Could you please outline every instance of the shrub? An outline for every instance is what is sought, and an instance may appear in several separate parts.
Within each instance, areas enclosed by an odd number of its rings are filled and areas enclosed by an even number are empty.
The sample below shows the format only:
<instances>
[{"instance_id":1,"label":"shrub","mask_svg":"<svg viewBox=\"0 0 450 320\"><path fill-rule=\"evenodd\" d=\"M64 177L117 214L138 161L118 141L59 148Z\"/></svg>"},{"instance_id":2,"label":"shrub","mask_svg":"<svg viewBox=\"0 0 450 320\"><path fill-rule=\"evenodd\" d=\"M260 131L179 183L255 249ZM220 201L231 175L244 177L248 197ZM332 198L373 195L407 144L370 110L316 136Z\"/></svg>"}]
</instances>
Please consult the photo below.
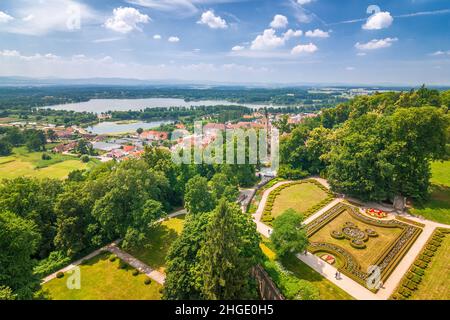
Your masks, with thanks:
<instances>
[{"instance_id":1,"label":"shrub","mask_svg":"<svg viewBox=\"0 0 450 320\"><path fill-rule=\"evenodd\" d=\"M50 160L52 159L50 155L46 153L43 153L41 157L42 160Z\"/></svg>"},{"instance_id":2,"label":"shrub","mask_svg":"<svg viewBox=\"0 0 450 320\"><path fill-rule=\"evenodd\" d=\"M414 265L423 269L426 269L428 265L429 264L423 261L419 260L414 263Z\"/></svg>"},{"instance_id":3,"label":"shrub","mask_svg":"<svg viewBox=\"0 0 450 320\"><path fill-rule=\"evenodd\" d=\"M427 248L429 251L436 252L437 250L437 248L436 247L432 245L428 245Z\"/></svg>"},{"instance_id":4,"label":"shrub","mask_svg":"<svg viewBox=\"0 0 450 320\"><path fill-rule=\"evenodd\" d=\"M412 272L420 276L423 276L425 273L426 272L422 269L417 267L413 267L412 270Z\"/></svg>"},{"instance_id":5,"label":"shrub","mask_svg":"<svg viewBox=\"0 0 450 320\"><path fill-rule=\"evenodd\" d=\"M90 159L88 155L82 155L80 158L80 160L84 163L90 162L89 161Z\"/></svg>"},{"instance_id":6,"label":"shrub","mask_svg":"<svg viewBox=\"0 0 450 320\"><path fill-rule=\"evenodd\" d=\"M151 280L150 278L146 278L144 281L145 286L146 285L150 285L152 281Z\"/></svg>"},{"instance_id":7,"label":"shrub","mask_svg":"<svg viewBox=\"0 0 450 320\"><path fill-rule=\"evenodd\" d=\"M411 296L411 291L409 289L405 288L401 288L399 291L399 292L403 297L407 298Z\"/></svg>"},{"instance_id":8,"label":"shrub","mask_svg":"<svg viewBox=\"0 0 450 320\"><path fill-rule=\"evenodd\" d=\"M60 279L64 277L64 273L62 272L58 272L56 275L57 278Z\"/></svg>"},{"instance_id":9,"label":"shrub","mask_svg":"<svg viewBox=\"0 0 450 320\"><path fill-rule=\"evenodd\" d=\"M430 257L423 254L421 255L420 256L420 260L422 260L428 263L431 262L431 258Z\"/></svg>"},{"instance_id":10,"label":"shrub","mask_svg":"<svg viewBox=\"0 0 450 320\"><path fill-rule=\"evenodd\" d=\"M135 276L139 275L139 271L135 269L134 271L133 269L132 275Z\"/></svg>"},{"instance_id":11,"label":"shrub","mask_svg":"<svg viewBox=\"0 0 450 320\"><path fill-rule=\"evenodd\" d=\"M124 261L121 260L119 263L118 268L121 269L126 269L127 265Z\"/></svg>"},{"instance_id":12,"label":"shrub","mask_svg":"<svg viewBox=\"0 0 450 320\"><path fill-rule=\"evenodd\" d=\"M38 265L34 268L33 273L41 278L42 278L56 271L69 264L70 258L66 257L62 252L58 251L52 251L46 259L39 261Z\"/></svg>"},{"instance_id":13,"label":"shrub","mask_svg":"<svg viewBox=\"0 0 450 320\"><path fill-rule=\"evenodd\" d=\"M115 255L111 255L109 258L109 261L113 262L116 261L117 257Z\"/></svg>"}]
</instances>

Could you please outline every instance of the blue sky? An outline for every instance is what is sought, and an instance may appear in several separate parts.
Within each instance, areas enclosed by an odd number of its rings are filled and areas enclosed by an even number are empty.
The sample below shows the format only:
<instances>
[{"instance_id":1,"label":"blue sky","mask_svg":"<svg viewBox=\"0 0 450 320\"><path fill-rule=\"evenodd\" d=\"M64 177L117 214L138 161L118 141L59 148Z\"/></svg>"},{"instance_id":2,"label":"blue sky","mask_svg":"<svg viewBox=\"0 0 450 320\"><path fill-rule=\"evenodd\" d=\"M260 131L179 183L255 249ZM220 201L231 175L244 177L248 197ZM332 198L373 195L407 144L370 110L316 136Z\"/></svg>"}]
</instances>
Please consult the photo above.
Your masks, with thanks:
<instances>
[{"instance_id":1,"label":"blue sky","mask_svg":"<svg viewBox=\"0 0 450 320\"><path fill-rule=\"evenodd\" d=\"M0 76L19 76L73 78L112 77L163 80L270 83L306 83L421 84L450 85L450 4L448 0L256 0L57 0L0 0Z\"/></svg>"}]
</instances>

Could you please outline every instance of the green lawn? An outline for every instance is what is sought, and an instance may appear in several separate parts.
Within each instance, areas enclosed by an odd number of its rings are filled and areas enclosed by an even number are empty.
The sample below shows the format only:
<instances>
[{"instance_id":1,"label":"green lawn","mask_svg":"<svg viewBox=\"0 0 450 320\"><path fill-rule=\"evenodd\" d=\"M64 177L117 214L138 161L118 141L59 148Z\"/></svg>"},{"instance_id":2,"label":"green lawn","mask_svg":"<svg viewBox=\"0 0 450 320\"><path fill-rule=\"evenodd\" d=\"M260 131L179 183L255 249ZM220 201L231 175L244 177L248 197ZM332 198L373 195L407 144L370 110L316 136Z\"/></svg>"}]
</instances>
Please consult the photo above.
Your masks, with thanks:
<instances>
[{"instance_id":1,"label":"green lawn","mask_svg":"<svg viewBox=\"0 0 450 320\"><path fill-rule=\"evenodd\" d=\"M272 216L275 218L281 214L288 209L292 208L293 209L300 213L304 213L316 205L325 200L329 196L326 192L314 184L309 182L307 183L296 184L283 189L275 199L272 210Z\"/></svg>"},{"instance_id":2,"label":"green lawn","mask_svg":"<svg viewBox=\"0 0 450 320\"><path fill-rule=\"evenodd\" d=\"M419 300L450 300L450 265L449 261L450 251L450 234L447 234L442 243L442 246L438 248L436 255L432 259L429 265L426 269L422 281L419 285L417 290L413 292L410 299Z\"/></svg>"},{"instance_id":3,"label":"green lawn","mask_svg":"<svg viewBox=\"0 0 450 320\"><path fill-rule=\"evenodd\" d=\"M430 220L446 224L450 224L450 161L446 161L442 162L434 162L431 164L432 174L431 182L432 182L430 198L426 203L420 204L414 204L414 208L409 211L414 215L418 215Z\"/></svg>"},{"instance_id":4,"label":"green lawn","mask_svg":"<svg viewBox=\"0 0 450 320\"><path fill-rule=\"evenodd\" d=\"M450 187L450 161L446 161L442 162L433 162L431 165L432 175L431 182L434 184L444 185L445 186Z\"/></svg>"},{"instance_id":5,"label":"green lawn","mask_svg":"<svg viewBox=\"0 0 450 320\"><path fill-rule=\"evenodd\" d=\"M450 187L444 186L433 185L429 201L423 204L418 204L414 206L414 208L410 209L410 213L414 215L418 215L430 220L446 224L450 224Z\"/></svg>"},{"instance_id":6,"label":"green lawn","mask_svg":"<svg viewBox=\"0 0 450 320\"><path fill-rule=\"evenodd\" d=\"M13 148L13 154L5 157L0 157L0 179L5 178L14 178L23 176L43 178L48 178L65 179L71 171L79 169L88 169L99 162L96 160L92 160L87 164L81 162L77 157L67 156L60 154L47 153L51 156L51 160L42 160L42 152L29 152L25 147Z\"/></svg>"},{"instance_id":7,"label":"green lawn","mask_svg":"<svg viewBox=\"0 0 450 320\"><path fill-rule=\"evenodd\" d=\"M130 250L129 253L151 267L161 272L164 272L166 262L165 260L169 249L174 240L181 234L184 224L185 216L180 216L168 219L152 230L150 234L148 242L139 249Z\"/></svg>"},{"instance_id":8,"label":"green lawn","mask_svg":"<svg viewBox=\"0 0 450 320\"><path fill-rule=\"evenodd\" d=\"M292 276L298 279L306 280L312 283L319 291L321 300L353 300L354 298L343 290L332 283L293 255L286 258L281 261L284 268L291 273ZM265 243L261 243L261 249L271 262L276 260L276 253L268 247L270 246L269 240L265 239Z\"/></svg>"},{"instance_id":9,"label":"green lawn","mask_svg":"<svg viewBox=\"0 0 450 320\"><path fill-rule=\"evenodd\" d=\"M68 289L66 284L68 279L67 275L60 279L54 279L41 286L44 293L49 299L56 300L160 300L162 286L153 280L148 286L144 282L147 276L143 274L136 276L131 275L134 269L128 267L125 269L118 269L119 259L113 262L109 261L109 254L102 254L86 262L80 266L81 276L81 288L78 290Z\"/></svg>"}]
</instances>

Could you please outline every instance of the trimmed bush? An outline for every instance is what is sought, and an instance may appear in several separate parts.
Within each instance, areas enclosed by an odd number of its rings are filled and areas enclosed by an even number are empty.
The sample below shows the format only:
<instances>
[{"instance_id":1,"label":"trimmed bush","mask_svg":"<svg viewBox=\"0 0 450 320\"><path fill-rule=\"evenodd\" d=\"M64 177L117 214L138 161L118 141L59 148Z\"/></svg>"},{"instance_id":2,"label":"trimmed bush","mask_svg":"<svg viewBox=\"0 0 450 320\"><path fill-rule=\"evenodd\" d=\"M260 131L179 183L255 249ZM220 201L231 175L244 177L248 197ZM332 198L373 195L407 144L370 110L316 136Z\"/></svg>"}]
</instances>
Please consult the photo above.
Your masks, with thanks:
<instances>
[{"instance_id":1,"label":"trimmed bush","mask_svg":"<svg viewBox=\"0 0 450 320\"><path fill-rule=\"evenodd\" d=\"M144 281L145 286L146 285L150 285L152 281L151 280L150 278L146 278Z\"/></svg>"},{"instance_id":2,"label":"trimmed bush","mask_svg":"<svg viewBox=\"0 0 450 320\"><path fill-rule=\"evenodd\" d=\"M111 255L109 258L109 261L112 262L116 261L117 257L115 255Z\"/></svg>"},{"instance_id":3,"label":"trimmed bush","mask_svg":"<svg viewBox=\"0 0 450 320\"><path fill-rule=\"evenodd\" d=\"M120 269L126 269L127 267L127 265L124 261L120 260L118 267Z\"/></svg>"},{"instance_id":4,"label":"trimmed bush","mask_svg":"<svg viewBox=\"0 0 450 320\"><path fill-rule=\"evenodd\" d=\"M133 269L132 275L135 276L139 275L140 272L139 271L135 269L134 271Z\"/></svg>"},{"instance_id":5,"label":"trimmed bush","mask_svg":"<svg viewBox=\"0 0 450 320\"><path fill-rule=\"evenodd\" d=\"M57 278L60 279L64 277L64 273L62 272L58 272L56 275Z\"/></svg>"}]
</instances>

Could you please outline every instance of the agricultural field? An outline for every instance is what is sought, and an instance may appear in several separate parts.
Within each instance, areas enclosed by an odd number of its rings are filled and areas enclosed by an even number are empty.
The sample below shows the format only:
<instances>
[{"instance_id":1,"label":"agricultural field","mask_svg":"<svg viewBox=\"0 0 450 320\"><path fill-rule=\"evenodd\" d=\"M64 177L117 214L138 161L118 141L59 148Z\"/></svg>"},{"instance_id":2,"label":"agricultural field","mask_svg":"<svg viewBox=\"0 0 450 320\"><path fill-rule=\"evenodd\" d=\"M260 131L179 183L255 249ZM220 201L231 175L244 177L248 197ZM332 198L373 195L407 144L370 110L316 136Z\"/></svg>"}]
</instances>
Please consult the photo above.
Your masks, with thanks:
<instances>
[{"instance_id":1,"label":"agricultural field","mask_svg":"<svg viewBox=\"0 0 450 320\"><path fill-rule=\"evenodd\" d=\"M263 252L272 266L274 262L278 261L282 266L285 271L289 274L285 280L287 282L292 284L300 280L305 280L309 282L319 290L319 300L353 300L354 298L312 269L293 255L283 259L281 261L277 259L276 253L270 248L270 240L264 238L264 242L260 245ZM274 280L279 288L283 288L282 282L283 282L281 275L277 276L275 269L268 270Z\"/></svg>"},{"instance_id":2,"label":"agricultural field","mask_svg":"<svg viewBox=\"0 0 450 320\"><path fill-rule=\"evenodd\" d=\"M128 251L129 253L152 268L164 273L166 261L166 257L169 249L174 240L181 234L184 224L185 216L177 216L179 217L170 218L154 228L149 234L147 244L142 245L142 248Z\"/></svg>"},{"instance_id":3,"label":"agricultural field","mask_svg":"<svg viewBox=\"0 0 450 320\"><path fill-rule=\"evenodd\" d=\"M48 153L52 159L46 160L42 160L42 156L43 152L29 152L25 147L13 148L13 154L5 157L0 157L0 179L5 178L15 178L24 176L31 177L65 179L71 171L76 170L88 169L94 166L98 163L98 160L91 159L89 163L83 163L77 157Z\"/></svg>"},{"instance_id":4,"label":"agricultural field","mask_svg":"<svg viewBox=\"0 0 450 320\"><path fill-rule=\"evenodd\" d=\"M432 176L431 181L433 184L430 191L429 200L424 203L413 204L413 208L409 209L411 214L421 216L427 219L441 223L450 224L450 161L446 161L444 162L433 162L431 166L432 170Z\"/></svg>"},{"instance_id":5,"label":"agricultural field","mask_svg":"<svg viewBox=\"0 0 450 320\"><path fill-rule=\"evenodd\" d=\"M91 259L80 266L81 278L81 287L79 290L73 289L68 289L66 284L68 278L66 274L63 278L56 278L46 283L42 287L42 291L46 298L53 300L160 300L162 286L155 281L151 280L150 284L145 284L145 280L149 278L145 274L133 275L134 268L128 266L124 269L119 268L120 260L110 261L109 258L110 254L105 253Z\"/></svg>"}]
</instances>

